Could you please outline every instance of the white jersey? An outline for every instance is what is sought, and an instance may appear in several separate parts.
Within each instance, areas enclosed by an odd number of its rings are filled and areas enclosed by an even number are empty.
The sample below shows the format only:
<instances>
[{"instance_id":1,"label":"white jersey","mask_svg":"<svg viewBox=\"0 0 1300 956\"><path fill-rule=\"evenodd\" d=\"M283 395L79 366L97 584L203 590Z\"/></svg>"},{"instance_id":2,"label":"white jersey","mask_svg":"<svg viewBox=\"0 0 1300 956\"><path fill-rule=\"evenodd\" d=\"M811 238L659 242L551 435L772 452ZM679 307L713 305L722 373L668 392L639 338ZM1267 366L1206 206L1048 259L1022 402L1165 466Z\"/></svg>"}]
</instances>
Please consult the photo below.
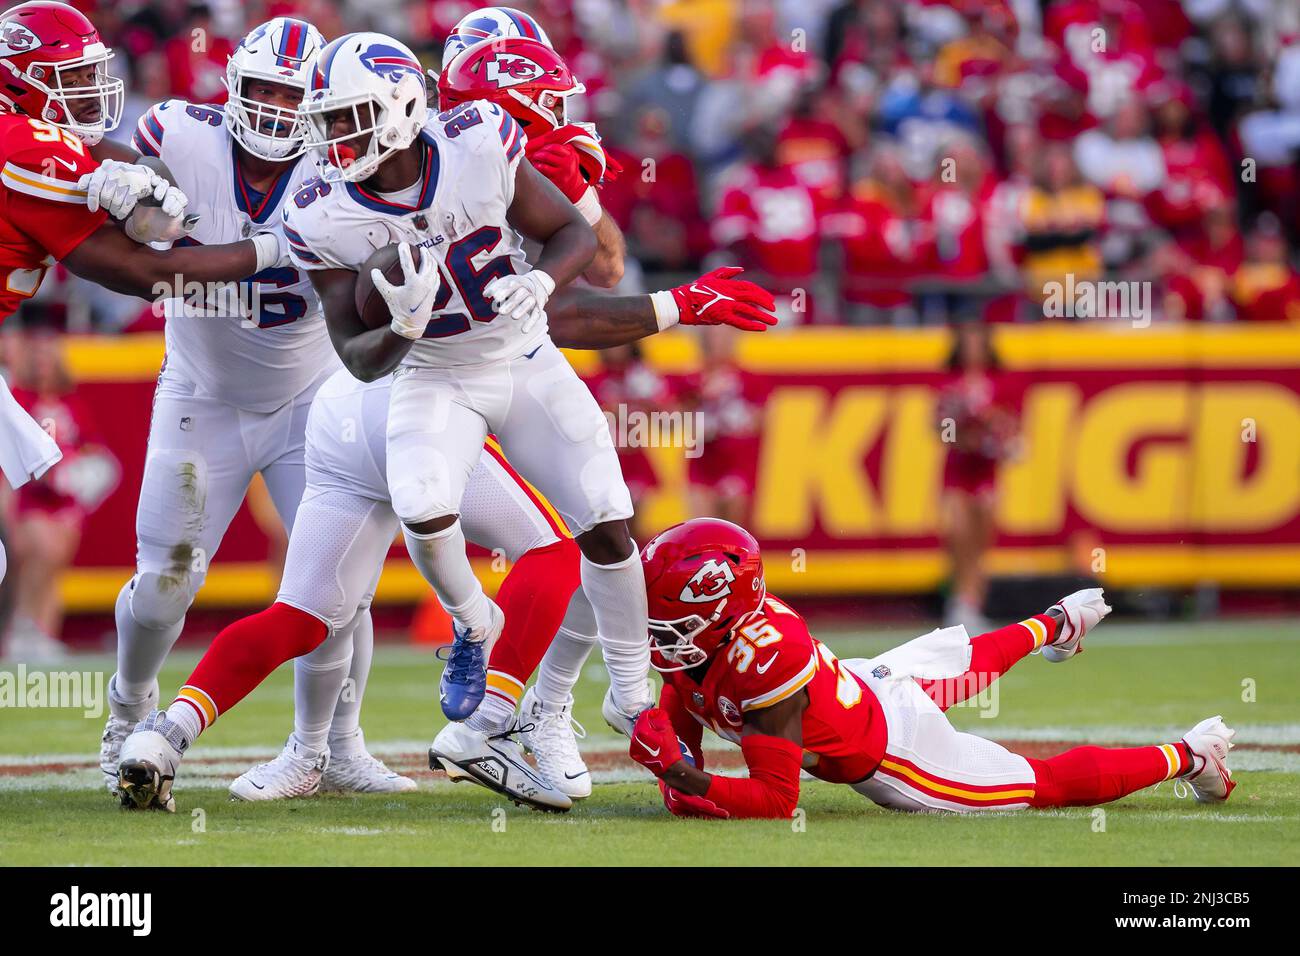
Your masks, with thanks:
<instances>
[{"instance_id":1,"label":"white jersey","mask_svg":"<svg viewBox=\"0 0 1300 956\"><path fill-rule=\"evenodd\" d=\"M329 338L319 300L305 272L291 264L258 272L241 301L256 308L246 317L240 310L241 300L234 296L208 297L208 307L199 309L176 297L165 302L166 366L194 382L199 396L211 397L249 411L268 412L284 406L319 379L322 373L340 365ZM283 230L282 206L315 170L315 161L305 156L282 173L265 196L255 192L247 184L236 161L234 142L225 128L222 109L173 99L154 106L139 121L132 143L143 154L161 158L189 200L189 211L201 215L193 234L180 242L212 245L239 242L258 232Z\"/></svg>"},{"instance_id":2,"label":"white jersey","mask_svg":"<svg viewBox=\"0 0 1300 956\"><path fill-rule=\"evenodd\" d=\"M544 322L524 336L518 322L498 318L483 290L493 278L529 271L520 236L505 219L513 198L515 172L524 153L525 136L518 123L496 104L475 100L442 114L430 110L418 142L425 151L420 179L400 195L379 195L356 183L311 179L285 207L286 234L293 258L303 269L341 269L355 271L377 250L395 242L409 242L438 257L442 283L428 328L403 359L403 365L431 368L495 365L532 351L548 337Z\"/></svg>"}]
</instances>

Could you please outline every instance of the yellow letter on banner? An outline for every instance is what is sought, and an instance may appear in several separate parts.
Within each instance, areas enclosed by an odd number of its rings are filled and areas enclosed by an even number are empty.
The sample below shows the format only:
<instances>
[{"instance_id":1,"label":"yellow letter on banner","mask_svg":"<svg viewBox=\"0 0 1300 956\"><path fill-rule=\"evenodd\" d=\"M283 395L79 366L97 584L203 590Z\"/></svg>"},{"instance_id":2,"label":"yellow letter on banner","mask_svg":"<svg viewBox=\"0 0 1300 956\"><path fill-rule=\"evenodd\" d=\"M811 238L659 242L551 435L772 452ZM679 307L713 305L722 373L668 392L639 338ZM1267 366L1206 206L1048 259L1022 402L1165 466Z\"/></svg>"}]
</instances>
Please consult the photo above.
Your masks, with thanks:
<instances>
[{"instance_id":1,"label":"yellow letter on banner","mask_svg":"<svg viewBox=\"0 0 1300 956\"><path fill-rule=\"evenodd\" d=\"M884 427L887 391L879 388L854 387L834 393L822 388L787 387L774 390L767 403L754 512L758 537L799 537L810 532L818 515L828 534L838 537L866 536L879 529L873 492L865 470L864 458ZM828 412L828 396L835 395Z\"/></svg>"},{"instance_id":2,"label":"yellow letter on banner","mask_svg":"<svg viewBox=\"0 0 1300 956\"><path fill-rule=\"evenodd\" d=\"M1265 530L1282 525L1295 516L1300 503L1300 403L1293 392L1279 385L1213 382L1202 385L1195 429L1193 474L1197 477L1193 502L1193 523L1199 530L1241 532ZM1259 438L1253 445L1242 440L1242 420L1248 418L1258 422ZM1248 476L1244 474L1248 452L1253 446L1260 454L1256 469Z\"/></svg>"},{"instance_id":3,"label":"yellow letter on banner","mask_svg":"<svg viewBox=\"0 0 1300 956\"><path fill-rule=\"evenodd\" d=\"M1073 470L1076 503L1085 518L1099 527L1136 532L1183 529L1188 526L1191 479L1185 437L1190 429L1189 385L1182 383L1137 383L1112 387L1091 399L1085 406L1077 436ZM1127 465L1132 446L1143 439L1151 439L1138 450L1132 476Z\"/></svg>"},{"instance_id":4,"label":"yellow letter on banner","mask_svg":"<svg viewBox=\"0 0 1300 956\"><path fill-rule=\"evenodd\" d=\"M1025 393L1021 421L1021 457L1002 466L999 476L998 525L1004 532L1015 534L1052 534L1063 527L1068 490L1070 470L1074 466L1073 423L1080 404L1080 389L1072 383L1042 383L1031 386Z\"/></svg>"},{"instance_id":5,"label":"yellow letter on banner","mask_svg":"<svg viewBox=\"0 0 1300 956\"><path fill-rule=\"evenodd\" d=\"M880 482L884 519L891 535L916 535L936 532L942 469L946 447L938 438L934 423L936 394L931 387L904 386L893 390L890 403L891 413L882 456Z\"/></svg>"}]
</instances>

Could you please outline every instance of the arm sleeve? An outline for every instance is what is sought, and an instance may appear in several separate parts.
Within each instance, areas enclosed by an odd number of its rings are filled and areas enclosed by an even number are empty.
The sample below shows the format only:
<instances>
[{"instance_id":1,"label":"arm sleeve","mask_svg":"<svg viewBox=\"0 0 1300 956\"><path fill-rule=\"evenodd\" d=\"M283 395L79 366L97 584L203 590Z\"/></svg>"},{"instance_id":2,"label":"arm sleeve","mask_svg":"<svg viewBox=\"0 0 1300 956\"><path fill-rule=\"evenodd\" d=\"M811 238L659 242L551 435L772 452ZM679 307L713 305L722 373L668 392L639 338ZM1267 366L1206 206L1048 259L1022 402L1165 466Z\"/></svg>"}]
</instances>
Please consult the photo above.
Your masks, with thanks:
<instances>
[{"instance_id":1,"label":"arm sleeve","mask_svg":"<svg viewBox=\"0 0 1300 956\"><path fill-rule=\"evenodd\" d=\"M55 142L36 142L12 153L0 171L0 180L5 188L5 203L10 221L55 259L62 259L102 225L109 217L103 209L91 214L86 205L86 192L76 186L81 176L94 170L98 164L79 144L71 146L61 140Z\"/></svg>"},{"instance_id":2,"label":"arm sleeve","mask_svg":"<svg viewBox=\"0 0 1300 956\"><path fill-rule=\"evenodd\" d=\"M797 744L783 738L759 734L750 734L742 738L741 747L750 775L745 778L732 778L713 775L705 797L736 818L790 818L797 806L800 786L799 779L802 750Z\"/></svg>"},{"instance_id":3,"label":"arm sleeve","mask_svg":"<svg viewBox=\"0 0 1300 956\"><path fill-rule=\"evenodd\" d=\"M659 706L668 714L677 736L687 745L698 769L704 770L704 761L702 747L702 737L703 727L698 720L694 719L686 709L676 688L666 680L661 691Z\"/></svg>"}]
</instances>

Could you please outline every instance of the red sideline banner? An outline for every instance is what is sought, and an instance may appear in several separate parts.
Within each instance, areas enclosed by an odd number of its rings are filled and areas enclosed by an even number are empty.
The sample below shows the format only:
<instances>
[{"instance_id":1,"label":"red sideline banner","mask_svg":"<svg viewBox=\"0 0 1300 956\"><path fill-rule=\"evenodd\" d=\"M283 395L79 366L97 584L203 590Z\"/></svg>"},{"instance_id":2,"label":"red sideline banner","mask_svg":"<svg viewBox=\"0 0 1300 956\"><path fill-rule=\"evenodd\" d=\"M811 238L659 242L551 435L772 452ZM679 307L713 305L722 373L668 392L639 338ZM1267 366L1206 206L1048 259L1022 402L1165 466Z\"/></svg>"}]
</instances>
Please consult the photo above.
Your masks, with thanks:
<instances>
[{"instance_id":1,"label":"red sideline banner","mask_svg":"<svg viewBox=\"0 0 1300 956\"><path fill-rule=\"evenodd\" d=\"M1210 580L1231 587L1290 587L1300 584L1300 328L1176 325L1142 329L1099 324L1000 327L994 335L1007 391L1019 409L1022 451L998 472L996 572L1052 572L1089 564L1112 586L1189 586ZM763 423L755 457L745 463L754 490L750 526L766 548L770 586L784 592L831 594L929 590L941 582L947 569L938 534L945 454L936 426L936 402L952 340L944 330L810 330L742 336L736 357L758 384ZM161 343L155 336L73 339L69 345L69 362L123 468L121 486L89 520L66 595L73 610L108 610L134 559L134 516ZM227 534L199 602L210 605L250 605L268 599L275 583L264 565L268 541L245 506ZM687 516L687 461L682 448L653 448L646 454L653 472L641 502L644 527L657 528ZM648 340L645 351L651 365L670 376L698 368L697 340L682 331ZM417 573L394 551L378 600L410 601L425 593ZM570 358L584 375L597 371L596 356L574 352ZM500 570L481 567L495 581Z\"/></svg>"}]
</instances>

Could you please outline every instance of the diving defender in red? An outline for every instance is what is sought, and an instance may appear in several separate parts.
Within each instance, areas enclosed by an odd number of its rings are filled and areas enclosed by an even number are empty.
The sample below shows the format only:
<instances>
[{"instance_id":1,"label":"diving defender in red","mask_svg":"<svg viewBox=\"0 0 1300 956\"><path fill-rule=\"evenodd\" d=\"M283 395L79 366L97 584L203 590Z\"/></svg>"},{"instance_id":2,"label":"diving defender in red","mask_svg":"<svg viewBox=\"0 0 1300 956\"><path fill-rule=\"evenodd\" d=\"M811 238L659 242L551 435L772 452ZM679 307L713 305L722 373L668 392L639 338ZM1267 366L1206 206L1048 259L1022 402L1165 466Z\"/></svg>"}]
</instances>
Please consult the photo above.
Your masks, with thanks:
<instances>
[{"instance_id":1,"label":"diving defender in red","mask_svg":"<svg viewBox=\"0 0 1300 956\"><path fill-rule=\"evenodd\" d=\"M679 816L789 818L797 807L801 770L827 782L847 784L881 806L902 810L962 812L1102 804L1171 778L1181 778L1201 802L1225 801L1235 785L1225 760L1234 734L1219 717L1207 718L1176 743L1134 748L1079 747L1045 760L1024 757L982 737L956 730L943 711L980 692L1026 655L1039 650L1050 661L1061 662L1080 652L1082 640L1110 611L1099 588L1072 593L1041 615L970 639L961 627L938 630L871 659L840 660L811 634L799 613L766 592L760 548L749 532L729 522L705 518L673 526L648 542L642 553L648 596L653 665L666 676L659 705L637 717L629 754L656 775L668 810ZM742 779L706 773L701 741L706 728L740 746L750 774Z\"/></svg>"}]
</instances>

